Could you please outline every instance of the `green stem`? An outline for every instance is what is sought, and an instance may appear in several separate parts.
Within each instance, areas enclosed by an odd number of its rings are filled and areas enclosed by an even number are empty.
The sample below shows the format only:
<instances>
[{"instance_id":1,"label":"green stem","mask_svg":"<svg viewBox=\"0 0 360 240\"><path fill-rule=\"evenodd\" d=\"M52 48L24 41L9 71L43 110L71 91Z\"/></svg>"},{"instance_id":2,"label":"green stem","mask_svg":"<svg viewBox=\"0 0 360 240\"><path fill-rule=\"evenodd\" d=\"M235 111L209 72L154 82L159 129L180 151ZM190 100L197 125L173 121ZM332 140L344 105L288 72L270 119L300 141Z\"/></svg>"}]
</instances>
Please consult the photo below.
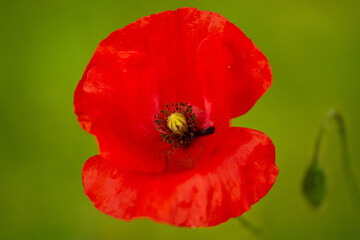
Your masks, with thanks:
<instances>
[{"instance_id":1,"label":"green stem","mask_svg":"<svg viewBox=\"0 0 360 240\"><path fill-rule=\"evenodd\" d=\"M338 126L338 130L341 141L341 143L343 163L344 174L352 191L354 199L359 203L360 203L360 197L359 190L356 183L356 179L354 174L351 168L349 154L348 145L345 127L344 120L342 116L337 112L335 111L333 115L335 120L336 120Z\"/></svg>"},{"instance_id":2,"label":"green stem","mask_svg":"<svg viewBox=\"0 0 360 240\"><path fill-rule=\"evenodd\" d=\"M351 168L349 154L347 138L346 133L344 120L341 114L337 111L333 109L330 109L327 114L324 121L316 140L314 153L313 158L314 164L316 164L319 158L321 141L330 120L334 119L338 127L338 131L340 139L341 148L342 154L342 162L344 174L347 182L353 195L354 200L358 203L360 203L360 196L358 188L356 183L356 179L354 174Z\"/></svg>"},{"instance_id":3,"label":"green stem","mask_svg":"<svg viewBox=\"0 0 360 240\"><path fill-rule=\"evenodd\" d=\"M270 239L270 237L264 233L264 231L260 228L254 225L244 218L242 217L237 217L236 219L245 227L255 236L259 239Z\"/></svg>"},{"instance_id":4,"label":"green stem","mask_svg":"<svg viewBox=\"0 0 360 240\"><path fill-rule=\"evenodd\" d=\"M313 159L314 164L317 163L318 163L318 159L320 158L320 153L321 141L325 132L325 131L327 128L329 121L333 118L335 110L331 109L330 109L327 114L322 125L317 137L315 144Z\"/></svg>"}]
</instances>

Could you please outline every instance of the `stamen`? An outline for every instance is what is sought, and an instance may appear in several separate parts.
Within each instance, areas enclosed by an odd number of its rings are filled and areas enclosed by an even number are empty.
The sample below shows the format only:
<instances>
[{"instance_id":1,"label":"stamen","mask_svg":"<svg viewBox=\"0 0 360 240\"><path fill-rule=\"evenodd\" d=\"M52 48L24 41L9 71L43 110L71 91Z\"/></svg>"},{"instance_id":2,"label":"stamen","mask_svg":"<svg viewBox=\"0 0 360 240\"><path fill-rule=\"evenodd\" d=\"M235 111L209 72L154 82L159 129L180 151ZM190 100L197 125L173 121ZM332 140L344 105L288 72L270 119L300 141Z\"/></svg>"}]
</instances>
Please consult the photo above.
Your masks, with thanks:
<instances>
[{"instance_id":1,"label":"stamen","mask_svg":"<svg viewBox=\"0 0 360 240\"><path fill-rule=\"evenodd\" d=\"M211 127L204 129L198 130L195 134L196 138L197 137L213 134L215 131L215 127L211 126L213 127Z\"/></svg>"},{"instance_id":2,"label":"stamen","mask_svg":"<svg viewBox=\"0 0 360 240\"><path fill-rule=\"evenodd\" d=\"M162 110L154 116L155 118L156 129L158 129L163 140L163 141L168 143L173 144L175 149L180 146L185 146L193 142L194 137L198 137L214 133L216 128L212 127L208 128L197 131L197 121L196 116L193 112L192 106L186 103L180 102L178 103L165 104L166 110Z\"/></svg>"}]
</instances>

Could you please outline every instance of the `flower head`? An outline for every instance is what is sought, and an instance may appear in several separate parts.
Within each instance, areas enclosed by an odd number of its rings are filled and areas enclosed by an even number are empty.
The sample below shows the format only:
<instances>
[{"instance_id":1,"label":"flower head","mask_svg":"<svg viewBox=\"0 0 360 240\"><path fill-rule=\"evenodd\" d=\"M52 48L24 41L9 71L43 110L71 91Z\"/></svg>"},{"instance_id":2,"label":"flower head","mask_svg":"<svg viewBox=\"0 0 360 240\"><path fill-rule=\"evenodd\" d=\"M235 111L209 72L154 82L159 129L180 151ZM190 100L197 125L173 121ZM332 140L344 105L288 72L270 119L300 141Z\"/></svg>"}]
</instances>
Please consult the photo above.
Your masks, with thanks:
<instances>
[{"instance_id":1,"label":"flower head","mask_svg":"<svg viewBox=\"0 0 360 240\"><path fill-rule=\"evenodd\" d=\"M181 226L212 226L242 214L267 193L275 181L278 171L275 162L275 151L271 140L263 133L246 128L230 127L230 119L246 113L271 85L272 77L268 60L242 31L219 14L190 8L182 8L175 11L167 11L146 17L112 33L100 43L75 91L75 112L82 127L97 138L100 154L90 158L85 164L82 172L85 192L99 210L114 217L127 220L137 217L149 217L155 220Z\"/></svg>"}]
</instances>

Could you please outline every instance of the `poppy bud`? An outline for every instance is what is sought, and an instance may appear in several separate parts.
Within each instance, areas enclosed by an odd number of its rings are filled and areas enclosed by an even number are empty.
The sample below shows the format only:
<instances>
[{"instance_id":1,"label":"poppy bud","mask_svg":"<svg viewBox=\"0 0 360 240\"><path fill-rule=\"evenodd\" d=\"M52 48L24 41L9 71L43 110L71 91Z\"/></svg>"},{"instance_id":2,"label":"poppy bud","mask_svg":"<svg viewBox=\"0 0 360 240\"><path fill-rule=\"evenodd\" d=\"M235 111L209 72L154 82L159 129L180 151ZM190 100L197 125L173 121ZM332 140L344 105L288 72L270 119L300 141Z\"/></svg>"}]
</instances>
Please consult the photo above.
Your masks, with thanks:
<instances>
[{"instance_id":1,"label":"poppy bud","mask_svg":"<svg viewBox=\"0 0 360 240\"><path fill-rule=\"evenodd\" d=\"M317 162L315 162L311 164L306 173L303 184L303 190L305 197L309 200L310 204L316 208L319 207L322 203L326 194L327 184L327 182L324 170Z\"/></svg>"},{"instance_id":2,"label":"poppy bud","mask_svg":"<svg viewBox=\"0 0 360 240\"><path fill-rule=\"evenodd\" d=\"M169 127L173 133L177 134L182 135L188 132L188 127L187 123L186 118L182 113L176 112L172 114L167 118L168 123L167 121L168 128Z\"/></svg>"}]
</instances>

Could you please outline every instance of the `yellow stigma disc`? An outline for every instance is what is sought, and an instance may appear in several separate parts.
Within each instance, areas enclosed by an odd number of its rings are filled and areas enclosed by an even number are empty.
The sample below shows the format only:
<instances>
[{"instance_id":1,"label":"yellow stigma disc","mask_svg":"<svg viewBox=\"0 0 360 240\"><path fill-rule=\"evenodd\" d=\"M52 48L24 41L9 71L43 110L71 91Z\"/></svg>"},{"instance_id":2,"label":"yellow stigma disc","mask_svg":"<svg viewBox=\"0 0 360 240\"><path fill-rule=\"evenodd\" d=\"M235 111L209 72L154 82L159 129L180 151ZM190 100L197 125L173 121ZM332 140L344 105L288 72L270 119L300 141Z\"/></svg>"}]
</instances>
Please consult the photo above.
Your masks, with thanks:
<instances>
[{"instance_id":1,"label":"yellow stigma disc","mask_svg":"<svg viewBox=\"0 0 360 240\"><path fill-rule=\"evenodd\" d=\"M186 117L182 114L178 112L176 112L172 114L167 118L167 126L171 129L173 133L181 135L183 135L188 132L188 127L186 119Z\"/></svg>"}]
</instances>

